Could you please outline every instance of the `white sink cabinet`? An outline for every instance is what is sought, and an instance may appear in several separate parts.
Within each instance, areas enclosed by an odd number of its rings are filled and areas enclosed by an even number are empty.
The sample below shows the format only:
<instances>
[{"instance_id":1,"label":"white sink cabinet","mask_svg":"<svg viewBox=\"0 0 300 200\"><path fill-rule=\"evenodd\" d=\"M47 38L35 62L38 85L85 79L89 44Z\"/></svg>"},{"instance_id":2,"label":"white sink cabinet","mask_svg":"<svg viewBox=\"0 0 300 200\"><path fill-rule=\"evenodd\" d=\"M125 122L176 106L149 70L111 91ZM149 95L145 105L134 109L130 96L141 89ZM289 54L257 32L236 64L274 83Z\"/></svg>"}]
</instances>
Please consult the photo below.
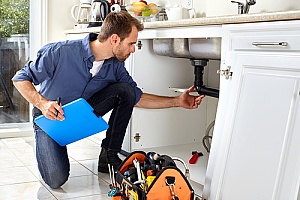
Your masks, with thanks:
<instances>
[{"instance_id":1,"label":"white sink cabinet","mask_svg":"<svg viewBox=\"0 0 300 200\"><path fill-rule=\"evenodd\" d=\"M193 150L203 151L204 156L199 158L196 165L188 165L190 169L190 179L198 199L215 200L270 200L297 200L300 181L300 21L296 20L277 22L265 22L210 26L200 26L146 29L138 37L143 47L139 50L136 46L136 53L129 58L126 64L129 72L145 92L171 96L178 95L169 88L186 88L194 82L193 68L189 60L155 55L152 50L151 39L162 38L193 38L222 37L222 43L221 61L210 61L205 70L205 82L206 86L220 89L219 100L209 97L205 98L200 107L195 110L186 110L179 108L157 110L135 109L128 130L128 151L138 150L151 151L183 158L187 164ZM209 154L205 152L201 140L205 133L207 126L215 119L211 150ZM221 76L215 73L219 68ZM74 34L69 34L68 38L73 38ZM137 141L137 132L140 137Z\"/></svg>"}]
</instances>

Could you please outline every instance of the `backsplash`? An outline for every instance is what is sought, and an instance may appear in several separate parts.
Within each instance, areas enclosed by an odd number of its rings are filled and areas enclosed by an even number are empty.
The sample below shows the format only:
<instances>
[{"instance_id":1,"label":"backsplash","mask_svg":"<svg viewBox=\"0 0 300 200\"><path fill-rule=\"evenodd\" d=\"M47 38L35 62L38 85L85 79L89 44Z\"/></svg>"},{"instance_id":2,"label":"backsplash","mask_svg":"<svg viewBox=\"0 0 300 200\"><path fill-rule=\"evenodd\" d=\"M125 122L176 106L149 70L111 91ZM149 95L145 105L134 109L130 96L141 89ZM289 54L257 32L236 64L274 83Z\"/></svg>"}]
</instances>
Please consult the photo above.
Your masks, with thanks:
<instances>
[{"instance_id":1,"label":"backsplash","mask_svg":"<svg viewBox=\"0 0 300 200\"><path fill-rule=\"evenodd\" d=\"M238 5L235 3L231 3L231 0L193 0L193 7L194 7L198 17L204 17L228 15L233 15L238 13ZM281 1L275 0L256 0L256 4L250 7L249 13L257 13L266 12L281 11L296 10L300 9L300 1L290 0L279 0ZM160 6L164 6L168 4L175 5L181 5L186 8L186 0L145 0L147 1L155 3ZM125 0L125 3L130 3L136 0ZM246 2L246 0L241 0L242 3ZM235 0L238 1L240 0Z\"/></svg>"}]
</instances>

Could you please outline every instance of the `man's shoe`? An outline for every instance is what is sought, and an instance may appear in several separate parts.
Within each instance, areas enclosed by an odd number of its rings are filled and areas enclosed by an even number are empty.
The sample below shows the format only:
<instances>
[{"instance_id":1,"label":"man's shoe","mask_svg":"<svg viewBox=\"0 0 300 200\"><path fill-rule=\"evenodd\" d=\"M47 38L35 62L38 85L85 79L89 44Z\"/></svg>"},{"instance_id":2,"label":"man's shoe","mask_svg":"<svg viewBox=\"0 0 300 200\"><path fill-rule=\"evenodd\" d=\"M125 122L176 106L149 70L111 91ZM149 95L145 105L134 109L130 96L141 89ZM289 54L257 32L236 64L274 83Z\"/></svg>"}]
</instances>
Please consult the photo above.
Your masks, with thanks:
<instances>
[{"instance_id":1,"label":"man's shoe","mask_svg":"<svg viewBox=\"0 0 300 200\"><path fill-rule=\"evenodd\" d=\"M114 167L114 171L116 171L122 162L122 161L118 156L118 152L117 152L110 150L106 150L106 149L102 147L101 152L99 156L98 165L98 172L107 173L109 173L108 164L109 164Z\"/></svg>"}]
</instances>

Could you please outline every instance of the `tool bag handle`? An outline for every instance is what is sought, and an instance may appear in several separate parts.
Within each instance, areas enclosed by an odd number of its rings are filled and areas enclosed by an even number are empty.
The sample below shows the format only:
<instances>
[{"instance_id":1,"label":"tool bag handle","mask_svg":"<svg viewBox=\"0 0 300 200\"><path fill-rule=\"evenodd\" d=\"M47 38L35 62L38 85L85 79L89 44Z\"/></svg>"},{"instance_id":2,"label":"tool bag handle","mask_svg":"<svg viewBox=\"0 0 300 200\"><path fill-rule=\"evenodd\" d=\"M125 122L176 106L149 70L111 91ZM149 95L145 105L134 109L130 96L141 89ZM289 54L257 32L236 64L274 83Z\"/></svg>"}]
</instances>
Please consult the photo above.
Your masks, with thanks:
<instances>
[{"instance_id":1,"label":"tool bag handle","mask_svg":"<svg viewBox=\"0 0 300 200\"><path fill-rule=\"evenodd\" d=\"M144 162L147 157L145 152L141 151L135 151L131 153L123 160L123 161L120 166L119 165L118 171L122 173L122 174L127 170L128 166L132 164L134 159L137 158L140 162Z\"/></svg>"}]
</instances>

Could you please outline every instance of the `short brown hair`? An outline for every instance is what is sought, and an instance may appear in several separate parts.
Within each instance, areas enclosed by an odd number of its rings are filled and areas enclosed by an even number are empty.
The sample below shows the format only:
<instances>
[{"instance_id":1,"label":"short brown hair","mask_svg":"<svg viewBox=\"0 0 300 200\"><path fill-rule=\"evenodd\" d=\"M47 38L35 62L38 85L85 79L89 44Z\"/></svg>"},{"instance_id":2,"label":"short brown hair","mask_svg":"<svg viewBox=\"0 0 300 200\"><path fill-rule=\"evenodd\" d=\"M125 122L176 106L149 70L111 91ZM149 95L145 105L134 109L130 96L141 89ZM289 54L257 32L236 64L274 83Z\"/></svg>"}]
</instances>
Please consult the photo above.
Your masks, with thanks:
<instances>
[{"instance_id":1,"label":"short brown hair","mask_svg":"<svg viewBox=\"0 0 300 200\"><path fill-rule=\"evenodd\" d=\"M128 37L132 30L132 26L136 27L138 31L142 31L144 28L143 24L142 24L135 18L125 11L122 11L118 12L112 12L107 15L102 25L100 33L98 36L98 41L102 42L108 39L112 34L116 34L120 37L121 41Z\"/></svg>"}]
</instances>

